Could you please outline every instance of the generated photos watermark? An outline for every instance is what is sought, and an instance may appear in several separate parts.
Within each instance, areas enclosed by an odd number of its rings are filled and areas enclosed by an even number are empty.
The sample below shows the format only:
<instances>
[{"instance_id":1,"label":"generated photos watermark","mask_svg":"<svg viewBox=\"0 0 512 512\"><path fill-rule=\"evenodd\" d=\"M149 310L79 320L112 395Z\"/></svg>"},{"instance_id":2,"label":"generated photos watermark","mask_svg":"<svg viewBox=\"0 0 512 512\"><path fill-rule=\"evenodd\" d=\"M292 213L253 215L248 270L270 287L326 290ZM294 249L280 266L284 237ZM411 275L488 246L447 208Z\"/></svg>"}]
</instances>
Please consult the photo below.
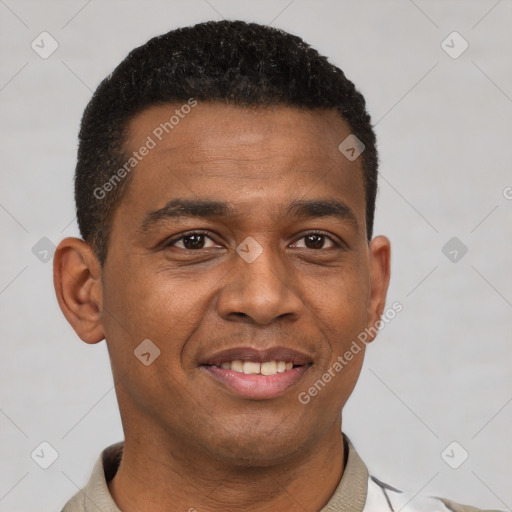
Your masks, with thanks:
<instances>
[{"instance_id":1,"label":"generated photos watermark","mask_svg":"<svg viewBox=\"0 0 512 512\"><path fill-rule=\"evenodd\" d=\"M400 302L396 301L388 308L377 322L372 326L366 329L359 334L356 340L353 340L351 345L343 354L338 356L336 360L331 367L327 369L317 381L305 391L300 392L297 397L299 402L304 405L308 404L312 398L318 395L332 379L344 369L354 357L362 350L362 346L366 346L377 334L380 331L395 318L397 314L403 310L403 306Z\"/></svg>"},{"instance_id":2,"label":"generated photos watermark","mask_svg":"<svg viewBox=\"0 0 512 512\"><path fill-rule=\"evenodd\" d=\"M100 187L95 188L93 194L96 199L101 200L105 198L107 194L117 188L119 184L157 145L163 139L165 135L170 133L191 111L198 103L194 98L189 98L189 100L178 109L176 109L174 114L170 116L168 120L161 123L153 129L151 134L147 136L145 143L127 159L121 167L117 169L105 183Z\"/></svg>"}]
</instances>

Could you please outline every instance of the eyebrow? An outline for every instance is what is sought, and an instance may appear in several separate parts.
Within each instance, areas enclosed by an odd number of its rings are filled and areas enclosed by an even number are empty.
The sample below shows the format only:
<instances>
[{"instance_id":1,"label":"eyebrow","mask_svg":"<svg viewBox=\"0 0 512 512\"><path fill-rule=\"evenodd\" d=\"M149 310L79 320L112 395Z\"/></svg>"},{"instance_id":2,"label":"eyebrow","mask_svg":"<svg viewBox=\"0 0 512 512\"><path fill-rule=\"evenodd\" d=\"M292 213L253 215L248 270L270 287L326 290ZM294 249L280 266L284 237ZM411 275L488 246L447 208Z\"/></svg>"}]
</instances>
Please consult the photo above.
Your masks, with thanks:
<instances>
[{"instance_id":1,"label":"eyebrow","mask_svg":"<svg viewBox=\"0 0 512 512\"><path fill-rule=\"evenodd\" d=\"M194 200L177 198L168 202L165 206L146 215L140 227L139 231L143 233L149 231L152 227L165 220L171 219L196 218L217 218L233 216L237 214L237 210L225 202L209 200ZM358 223L355 215L349 206L337 200L317 200L296 200L290 203L286 211L286 215L306 219L329 217L333 217L351 224L358 231Z\"/></svg>"}]
</instances>

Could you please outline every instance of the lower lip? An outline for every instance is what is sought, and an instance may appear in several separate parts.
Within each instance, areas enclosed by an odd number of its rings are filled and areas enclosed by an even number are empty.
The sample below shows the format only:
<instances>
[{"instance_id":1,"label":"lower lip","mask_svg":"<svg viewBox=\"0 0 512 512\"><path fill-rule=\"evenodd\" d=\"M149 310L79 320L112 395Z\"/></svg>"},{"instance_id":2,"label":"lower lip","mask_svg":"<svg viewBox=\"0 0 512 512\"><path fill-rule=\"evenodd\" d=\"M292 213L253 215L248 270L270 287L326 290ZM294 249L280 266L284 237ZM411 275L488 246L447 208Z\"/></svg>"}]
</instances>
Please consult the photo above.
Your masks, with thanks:
<instances>
[{"instance_id":1,"label":"lower lip","mask_svg":"<svg viewBox=\"0 0 512 512\"><path fill-rule=\"evenodd\" d=\"M246 374L214 366L200 366L206 371L215 379L240 396L249 399L271 399L279 396L283 394L300 381L301 378L311 365L304 365L295 367L287 371L269 376L265 376L258 374Z\"/></svg>"}]
</instances>

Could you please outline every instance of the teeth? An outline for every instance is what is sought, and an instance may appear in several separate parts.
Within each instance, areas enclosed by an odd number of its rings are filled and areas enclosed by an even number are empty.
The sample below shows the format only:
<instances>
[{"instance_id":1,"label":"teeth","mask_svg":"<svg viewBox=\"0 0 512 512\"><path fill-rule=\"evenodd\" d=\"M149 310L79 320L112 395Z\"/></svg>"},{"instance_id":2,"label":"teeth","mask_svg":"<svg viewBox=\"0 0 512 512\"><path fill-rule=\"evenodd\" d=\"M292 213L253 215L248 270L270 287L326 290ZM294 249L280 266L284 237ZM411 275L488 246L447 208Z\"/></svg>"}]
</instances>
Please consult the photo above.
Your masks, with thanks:
<instances>
[{"instance_id":1,"label":"teeth","mask_svg":"<svg viewBox=\"0 0 512 512\"><path fill-rule=\"evenodd\" d=\"M277 373L277 363L274 361L269 361L271 362L266 362L261 364L261 368L260 373L263 375L273 375Z\"/></svg>"},{"instance_id":2,"label":"teeth","mask_svg":"<svg viewBox=\"0 0 512 512\"><path fill-rule=\"evenodd\" d=\"M257 362L245 361L243 364L243 373L248 374L260 374L261 364Z\"/></svg>"},{"instance_id":3,"label":"teeth","mask_svg":"<svg viewBox=\"0 0 512 512\"><path fill-rule=\"evenodd\" d=\"M231 362L231 367L230 369L237 372L243 373L244 364L242 361L238 360L235 360Z\"/></svg>"},{"instance_id":4,"label":"teeth","mask_svg":"<svg viewBox=\"0 0 512 512\"><path fill-rule=\"evenodd\" d=\"M236 372L247 374L258 374L266 376L269 376L291 370L293 367L293 362L277 361L273 360L262 363L249 361L234 360L230 362L223 362L220 366L225 369L230 369Z\"/></svg>"}]
</instances>

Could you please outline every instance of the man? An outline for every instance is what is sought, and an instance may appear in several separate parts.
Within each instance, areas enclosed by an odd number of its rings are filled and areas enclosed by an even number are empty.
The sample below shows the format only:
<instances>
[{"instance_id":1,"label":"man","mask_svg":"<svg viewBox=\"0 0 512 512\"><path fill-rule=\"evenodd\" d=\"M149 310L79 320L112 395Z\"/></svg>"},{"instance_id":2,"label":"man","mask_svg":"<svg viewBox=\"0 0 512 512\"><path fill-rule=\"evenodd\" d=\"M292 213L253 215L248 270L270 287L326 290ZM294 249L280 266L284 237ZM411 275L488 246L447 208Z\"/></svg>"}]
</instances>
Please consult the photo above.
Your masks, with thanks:
<instances>
[{"instance_id":1,"label":"man","mask_svg":"<svg viewBox=\"0 0 512 512\"><path fill-rule=\"evenodd\" d=\"M68 237L60 243L54 258L55 287L61 310L82 340L93 345L106 338L126 440L103 451L87 486L66 504L63 511L287 511L421 511L476 510L436 498L414 498L372 477L341 428L342 410L358 379L367 343L373 340L382 320L390 273L390 242L383 236L372 237L377 180L375 136L362 97L343 73L297 37L269 27L223 20L172 31L136 49L101 83L85 111L81 126L75 184L78 223L84 240Z\"/></svg>"}]
</instances>

